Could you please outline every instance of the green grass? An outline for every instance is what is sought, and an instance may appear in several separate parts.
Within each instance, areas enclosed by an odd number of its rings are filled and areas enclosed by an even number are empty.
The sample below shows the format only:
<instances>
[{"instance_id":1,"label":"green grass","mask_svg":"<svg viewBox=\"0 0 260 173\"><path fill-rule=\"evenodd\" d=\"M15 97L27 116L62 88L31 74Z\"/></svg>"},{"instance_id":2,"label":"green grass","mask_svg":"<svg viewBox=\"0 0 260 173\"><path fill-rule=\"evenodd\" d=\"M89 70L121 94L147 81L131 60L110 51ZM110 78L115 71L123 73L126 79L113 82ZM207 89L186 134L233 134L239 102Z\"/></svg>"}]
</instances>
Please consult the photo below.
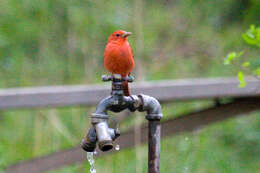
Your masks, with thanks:
<instances>
[{"instance_id":1,"label":"green grass","mask_svg":"<svg viewBox=\"0 0 260 173\"><path fill-rule=\"evenodd\" d=\"M185 133L181 135L162 140L161 151L161 172L174 172L178 173L189 172L195 172L206 173L210 172L215 173L221 172L240 173L248 172L257 173L259 169L260 156L259 151L259 147L253 147L260 144L259 135L260 126L259 121L259 113L255 113L248 117L243 117L218 123L193 133ZM116 173L125 172L147 172L147 147L145 145L134 149L123 150L106 156L102 158L95 158L97 172ZM68 167L55 171L51 171L50 173L73 172L88 172L89 168L88 161L81 164ZM250 127L243 125L250 123ZM139 167L138 171L135 169Z\"/></svg>"}]
</instances>

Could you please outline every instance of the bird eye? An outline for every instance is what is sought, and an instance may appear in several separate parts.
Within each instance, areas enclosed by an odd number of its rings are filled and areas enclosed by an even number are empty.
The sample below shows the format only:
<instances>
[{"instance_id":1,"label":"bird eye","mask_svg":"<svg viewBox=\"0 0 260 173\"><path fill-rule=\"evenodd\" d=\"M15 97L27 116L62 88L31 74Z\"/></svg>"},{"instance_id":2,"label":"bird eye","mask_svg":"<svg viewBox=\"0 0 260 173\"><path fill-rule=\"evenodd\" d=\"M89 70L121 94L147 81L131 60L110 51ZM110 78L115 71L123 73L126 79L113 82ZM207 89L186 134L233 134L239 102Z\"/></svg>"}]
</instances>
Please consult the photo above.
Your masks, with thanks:
<instances>
[{"instance_id":1,"label":"bird eye","mask_svg":"<svg viewBox=\"0 0 260 173\"><path fill-rule=\"evenodd\" d=\"M119 34L114 35L118 37L121 35Z\"/></svg>"}]
</instances>

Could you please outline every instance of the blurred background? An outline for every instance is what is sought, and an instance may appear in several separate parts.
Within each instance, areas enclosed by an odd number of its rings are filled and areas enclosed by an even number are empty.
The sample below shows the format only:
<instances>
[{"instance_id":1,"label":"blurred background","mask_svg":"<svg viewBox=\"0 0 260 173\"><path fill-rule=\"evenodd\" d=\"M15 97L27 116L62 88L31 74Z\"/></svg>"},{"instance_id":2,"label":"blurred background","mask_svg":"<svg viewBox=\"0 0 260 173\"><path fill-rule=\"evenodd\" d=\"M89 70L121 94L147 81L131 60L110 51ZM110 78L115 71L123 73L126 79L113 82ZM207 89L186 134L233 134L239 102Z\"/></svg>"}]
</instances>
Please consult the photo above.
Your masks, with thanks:
<instances>
[{"instance_id":1,"label":"blurred background","mask_svg":"<svg viewBox=\"0 0 260 173\"><path fill-rule=\"evenodd\" d=\"M108 36L115 30L122 29L133 33L129 40L135 54L136 66L134 74L138 81L163 80L182 78L217 77L235 76L234 69L223 66L223 59L230 51L245 50L247 59L254 65L260 65L259 51L246 45L240 36L251 24L260 25L260 0L220 0L216 1L208 0L136 0L132 1L120 0L109 1L105 0L94 1L86 0L7 0L0 2L0 88L27 87L54 85L88 84L101 83L101 75L107 73L103 66L103 53ZM259 111L251 116L233 119L207 127L195 133L188 133L162 140L161 165L161 172L230 173L257 173L260 169L260 126ZM0 172L7 166L16 162L33 158L78 145L90 124L88 117L96 108L74 107L61 108L0 111ZM142 145L135 148L117 152L111 155L96 159L96 172L117 173L147 172L147 145ZM213 101L193 101L163 105L165 119L209 106ZM86 162L66 167L50 172L55 173L89 172L89 164ZM123 132L133 125L137 127L145 121L143 114L135 114L119 125Z\"/></svg>"}]
</instances>

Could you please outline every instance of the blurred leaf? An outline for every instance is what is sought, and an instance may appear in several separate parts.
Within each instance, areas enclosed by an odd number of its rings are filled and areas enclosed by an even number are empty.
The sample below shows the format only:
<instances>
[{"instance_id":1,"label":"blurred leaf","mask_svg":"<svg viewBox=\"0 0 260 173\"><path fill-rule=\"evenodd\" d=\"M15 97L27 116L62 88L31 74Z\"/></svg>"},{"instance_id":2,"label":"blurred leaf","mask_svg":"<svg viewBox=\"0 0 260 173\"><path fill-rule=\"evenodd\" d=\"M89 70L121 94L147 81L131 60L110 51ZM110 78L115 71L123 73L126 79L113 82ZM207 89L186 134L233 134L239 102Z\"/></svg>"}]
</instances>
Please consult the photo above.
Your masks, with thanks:
<instances>
[{"instance_id":1,"label":"blurred leaf","mask_svg":"<svg viewBox=\"0 0 260 173\"><path fill-rule=\"evenodd\" d=\"M238 53L236 52L232 52L228 54L224 61L224 65L228 65L234 61L234 60L238 58L242 55L243 55L244 52L242 51Z\"/></svg>"},{"instance_id":2,"label":"blurred leaf","mask_svg":"<svg viewBox=\"0 0 260 173\"><path fill-rule=\"evenodd\" d=\"M238 87L241 88L245 87L247 84L247 83L244 78L244 73L241 71L239 71L237 75L239 82L240 82Z\"/></svg>"},{"instance_id":3,"label":"blurred leaf","mask_svg":"<svg viewBox=\"0 0 260 173\"><path fill-rule=\"evenodd\" d=\"M250 62L247 61L242 64L243 67L247 67L250 66Z\"/></svg>"},{"instance_id":4,"label":"blurred leaf","mask_svg":"<svg viewBox=\"0 0 260 173\"><path fill-rule=\"evenodd\" d=\"M257 28L253 25L251 25L249 30L246 31L246 33L242 34L242 37L246 43L252 45L260 47L260 27L257 27Z\"/></svg>"},{"instance_id":5,"label":"blurred leaf","mask_svg":"<svg viewBox=\"0 0 260 173\"><path fill-rule=\"evenodd\" d=\"M259 77L260 77L260 67L259 67L255 70L255 74Z\"/></svg>"}]
</instances>

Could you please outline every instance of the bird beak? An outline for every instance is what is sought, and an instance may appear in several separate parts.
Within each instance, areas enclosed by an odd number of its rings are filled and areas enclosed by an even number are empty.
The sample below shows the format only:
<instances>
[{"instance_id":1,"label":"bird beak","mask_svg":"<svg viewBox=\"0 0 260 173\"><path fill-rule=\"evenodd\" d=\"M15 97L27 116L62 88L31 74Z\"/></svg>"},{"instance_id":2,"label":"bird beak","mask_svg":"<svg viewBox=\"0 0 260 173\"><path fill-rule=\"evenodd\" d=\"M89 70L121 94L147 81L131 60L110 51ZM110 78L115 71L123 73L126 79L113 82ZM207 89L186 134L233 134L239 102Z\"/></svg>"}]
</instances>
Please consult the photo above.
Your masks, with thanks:
<instances>
[{"instance_id":1,"label":"bird beak","mask_svg":"<svg viewBox=\"0 0 260 173\"><path fill-rule=\"evenodd\" d=\"M122 34L122 37L125 38L131 35L133 33L129 32L124 32L126 33Z\"/></svg>"}]
</instances>

